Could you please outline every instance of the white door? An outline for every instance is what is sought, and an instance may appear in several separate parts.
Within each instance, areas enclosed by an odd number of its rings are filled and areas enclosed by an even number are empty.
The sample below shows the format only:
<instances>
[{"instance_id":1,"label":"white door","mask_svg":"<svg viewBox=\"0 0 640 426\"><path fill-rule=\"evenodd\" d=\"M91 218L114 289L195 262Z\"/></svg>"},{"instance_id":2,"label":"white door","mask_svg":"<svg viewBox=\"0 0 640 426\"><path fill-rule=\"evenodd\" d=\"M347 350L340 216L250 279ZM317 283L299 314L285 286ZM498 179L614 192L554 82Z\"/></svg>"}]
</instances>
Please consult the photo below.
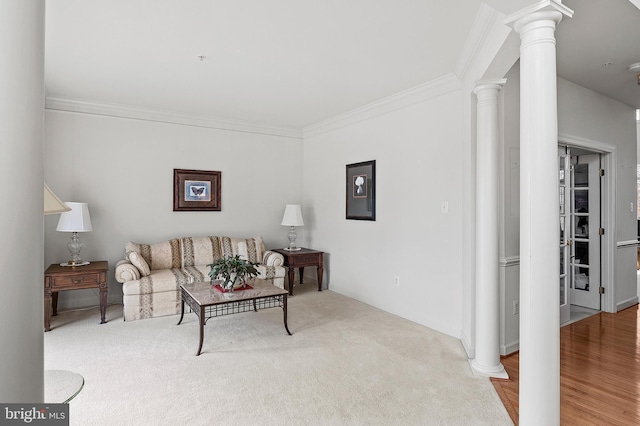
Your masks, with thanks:
<instances>
[{"instance_id":1,"label":"white door","mask_svg":"<svg viewBox=\"0 0 640 426\"><path fill-rule=\"evenodd\" d=\"M600 239L600 156L596 154L571 156L571 185L570 234L569 241L571 241L569 263L571 277L570 304L581 306L593 309L600 309Z\"/></svg>"},{"instance_id":2,"label":"white door","mask_svg":"<svg viewBox=\"0 0 640 426\"><path fill-rule=\"evenodd\" d=\"M559 192L560 244L559 248L560 260L560 275L559 279L560 297L560 323L563 324L570 320L570 279L569 258L571 254L570 223L571 216L570 211L571 199L570 195L571 191L570 155L568 147L559 147Z\"/></svg>"}]
</instances>

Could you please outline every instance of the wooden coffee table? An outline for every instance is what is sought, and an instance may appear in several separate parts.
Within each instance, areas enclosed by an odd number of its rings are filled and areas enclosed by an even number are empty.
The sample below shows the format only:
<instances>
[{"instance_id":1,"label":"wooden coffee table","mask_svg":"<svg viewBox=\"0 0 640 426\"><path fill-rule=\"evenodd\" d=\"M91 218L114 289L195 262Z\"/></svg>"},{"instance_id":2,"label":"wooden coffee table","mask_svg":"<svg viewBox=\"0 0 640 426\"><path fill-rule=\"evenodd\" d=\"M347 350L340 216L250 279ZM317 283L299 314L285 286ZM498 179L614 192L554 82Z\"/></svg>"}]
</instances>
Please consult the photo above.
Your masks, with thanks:
<instances>
[{"instance_id":1,"label":"wooden coffee table","mask_svg":"<svg viewBox=\"0 0 640 426\"><path fill-rule=\"evenodd\" d=\"M181 314L178 326L183 321L185 310L185 303L199 317L199 344L196 356L200 355L202 349L204 337L204 326L209 319L213 317L233 314L275 307L281 307L283 311L284 326L287 333L291 335L287 323L287 299L288 291L273 285L272 280L264 280L255 278L247 283L253 288L240 290L236 289L231 293L221 293L208 282L201 282L180 285L181 295Z\"/></svg>"}]
</instances>

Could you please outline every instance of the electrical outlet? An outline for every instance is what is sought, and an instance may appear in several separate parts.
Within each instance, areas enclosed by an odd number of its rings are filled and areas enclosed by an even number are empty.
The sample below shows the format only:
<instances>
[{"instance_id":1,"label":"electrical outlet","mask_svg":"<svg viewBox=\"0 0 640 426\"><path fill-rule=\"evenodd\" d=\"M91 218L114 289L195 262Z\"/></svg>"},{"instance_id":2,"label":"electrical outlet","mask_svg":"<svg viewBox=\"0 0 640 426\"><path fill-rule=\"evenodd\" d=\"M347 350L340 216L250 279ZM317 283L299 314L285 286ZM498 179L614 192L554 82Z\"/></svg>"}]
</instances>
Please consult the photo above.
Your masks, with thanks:
<instances>
[{"instance_id":1,"label":"electrical outlet","mask_svg":"<svg viewBox=\"0 0 640 426\"><path fill-rule=\"evenodd\" d=\"M515 300L517 301L513 301L513 315L518 315L519 313L519 301Z\"/></svg>"},{"instance_id":2,"label":"electrical outlet","mask_svg":"<svg viewBox=\"0 0 640 426\"><path fill-rule=\"evenodd\" d=\"M400 285L400 280L398 276L395 276L394 279L394 285L395 287L399 287Z\"/></svg>"}]
</instances>

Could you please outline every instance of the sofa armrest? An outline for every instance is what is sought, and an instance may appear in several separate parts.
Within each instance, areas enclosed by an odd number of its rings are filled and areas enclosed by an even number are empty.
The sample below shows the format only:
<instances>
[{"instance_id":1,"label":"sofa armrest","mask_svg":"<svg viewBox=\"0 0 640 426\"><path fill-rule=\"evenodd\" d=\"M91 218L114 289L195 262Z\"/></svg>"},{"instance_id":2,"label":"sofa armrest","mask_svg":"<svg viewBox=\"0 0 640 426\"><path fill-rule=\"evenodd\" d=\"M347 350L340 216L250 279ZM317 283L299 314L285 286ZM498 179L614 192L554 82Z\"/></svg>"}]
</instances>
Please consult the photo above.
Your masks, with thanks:
<instances>
[{"instance_id":1,"label":"sofa armrest","mask_svg":"<svg viewBox=\"0 0 640 426\"><path fill-rule=\"evenodd\" d=\"M284 262L284 258L282 254L272 251L265 251L262 263L266 266L283 266Z\"/></svg>"},{"instance_id":2,"label":"sofa armrest","mask_svg":"<svg viewBox=\"0 0 640 426\"><path fill-rule=\"evenodd\" d=\"M120 283L136 280L140 279L140 272L130 261L126 260L121 260L116 264L115 271L115 279Z\"/></svg>"}]
</instances>

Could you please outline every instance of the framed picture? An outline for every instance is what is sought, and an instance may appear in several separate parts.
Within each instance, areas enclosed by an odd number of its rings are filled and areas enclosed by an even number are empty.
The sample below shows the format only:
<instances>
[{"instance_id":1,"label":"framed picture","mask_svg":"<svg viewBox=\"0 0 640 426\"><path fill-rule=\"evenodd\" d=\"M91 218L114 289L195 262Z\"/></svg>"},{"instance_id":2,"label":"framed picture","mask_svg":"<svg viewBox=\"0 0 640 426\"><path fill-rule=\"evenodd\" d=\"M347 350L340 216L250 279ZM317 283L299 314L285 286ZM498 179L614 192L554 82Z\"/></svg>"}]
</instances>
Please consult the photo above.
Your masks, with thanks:
<instances>
[{"instance_id":1,"label":"framed picture","mask_svg":"<svg viewBox=\"0 0 640 426\"><path fill-rule=\"evenodd\" d=\"M375 188L376 182L375 178L376 160L352 164L346 165L346 219L363 220L370 220L375 221Z\"/></svg>"},{"instance_id":2,"label":"framed picture","mask_svg":"<svg viewBox=\"0 0 640 426\"><path fill-rule=\"evenodd\" d=\"M221 211L221 171L209 171L178 169L174 169L174 200L173 211Z\"/></svg>"}]
</instances>

